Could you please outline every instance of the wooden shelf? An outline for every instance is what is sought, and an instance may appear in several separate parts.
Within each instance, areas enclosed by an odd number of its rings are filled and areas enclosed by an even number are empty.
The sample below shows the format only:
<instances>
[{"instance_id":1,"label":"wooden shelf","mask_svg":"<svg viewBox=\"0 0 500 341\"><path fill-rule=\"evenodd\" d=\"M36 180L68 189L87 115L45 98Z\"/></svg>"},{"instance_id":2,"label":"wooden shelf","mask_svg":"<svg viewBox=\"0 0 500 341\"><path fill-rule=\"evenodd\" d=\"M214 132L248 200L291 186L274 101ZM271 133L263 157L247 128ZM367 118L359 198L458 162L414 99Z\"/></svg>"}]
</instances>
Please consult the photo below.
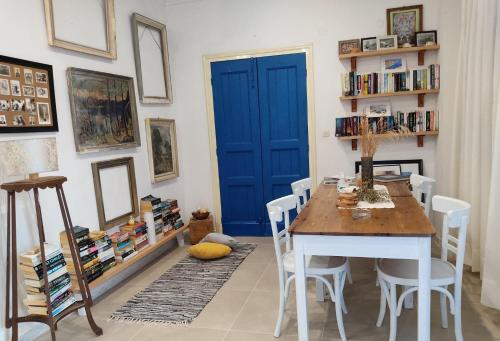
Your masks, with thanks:
<instances>
[{"instance_id":1,"label":"wooden shelf","mask_svg":"<svg viewBox=\"0 0 500 341\"><path fill-rule=\"evenodd\" d=\"M175 238L189 228L188 225L185 225L177 230L173 230L166 234L161 240L157 241L154 245L150 245L144 249L138 252L138 254L126 262L118 263L112 268L107 271L102 275L90 283L89 284L89 288L92 289L97 287L126 269L133 264L144 258L158 249L167 243L171 240Z\"/></svg>"},{"instance_id":2,"label":"wooden shelf","mask_svg":"<svg viewBox=\"0 0 500 341\"><path fill-rule=\"evenodd\" d=\"M439 131L430 131L428 132L410 133L410 134L402 136L399 137L401 138L412 137L417 137L417 146L419 147L423 147L424 143L423 144L424 136L434 136L439 135ZM351 140L352 151L353 150L357 150L357 141L362 137L360 136L340 136L342 137L337 137L338 139L343 140ZM374 136L377 138L390 138L392 137L386 134L379 134Z\"/></svg>"},{"instance_id":3,"label":"wooden shelf","mask_svg":"<svg viewBox=\"0 0 500 341\"><path fill-rule=\"evenodd\" d=\"M389 55L393 54L410 53L416 52L421 53L428 51L436 51L440 49L440 44L425 46L416 47L402 48L384 50L365 52L358 52L346 54L339 55L339 59L362 58Z\"/></svg>"},{"instance_id":4,"label":"wooden shelf","mask_svg":"<svg viewBox=\"0 0 500 341\"><path fill-rule=\"evenodd\" d=\"M402 91L389 93L365 94L354 96L341 96L340 99L343 100L350 100L365 99L374 98L387 97L406 96L417 95L434 94L439 93L439 89L431 89L429 90L424 90L406 91Z\"/></svg>"}]
</instances>

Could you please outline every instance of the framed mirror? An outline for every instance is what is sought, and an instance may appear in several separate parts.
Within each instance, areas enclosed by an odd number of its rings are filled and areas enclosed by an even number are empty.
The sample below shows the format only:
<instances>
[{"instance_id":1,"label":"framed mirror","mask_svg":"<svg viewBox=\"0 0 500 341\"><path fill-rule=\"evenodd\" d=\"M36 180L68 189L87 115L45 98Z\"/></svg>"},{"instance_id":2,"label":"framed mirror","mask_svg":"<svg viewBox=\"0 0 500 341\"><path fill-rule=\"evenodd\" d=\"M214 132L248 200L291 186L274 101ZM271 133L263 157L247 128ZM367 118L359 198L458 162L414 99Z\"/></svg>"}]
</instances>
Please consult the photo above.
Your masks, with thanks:
<instances>
[{"instance_id":1,"label":"framed mirror","mask_svg":"<svg viewBox=\"0 0 500 341\"><path fill-rule=\"evenodd\" d=\"M114 0L92 0L88 1L74 0L44 0L44 4L48 39L49 45L79 52L112 59L117 59L116 38L116 30ZM88 25L90 20L93 25Z\"/></svg>"},{"instance_id":2,"label":"framed mirror","mask_svg":"<svg viewBox=\"0 0 500 341\"><path fill-rule=\"evenodd\" d=\"M132 14L132 23L134 50L139 96L141 103L164 103L169 104L173 102L172 94L167 39L167 31L165 25L137 13Z\"/></svg>"},{"instance_id":3,"label":"framed mirror","mask_svg":"<svg viewBox=\"0 0 500 341\"><path fill-rule=\"evenodd\" d=\"M135 217L139 214L138 201L135 176L134 163L132 156L123 158L97 162L92 163L92 168L98 215L99 223L101 229L105 230L127 221L131 214Z\"/></svg>"}]
</instances>

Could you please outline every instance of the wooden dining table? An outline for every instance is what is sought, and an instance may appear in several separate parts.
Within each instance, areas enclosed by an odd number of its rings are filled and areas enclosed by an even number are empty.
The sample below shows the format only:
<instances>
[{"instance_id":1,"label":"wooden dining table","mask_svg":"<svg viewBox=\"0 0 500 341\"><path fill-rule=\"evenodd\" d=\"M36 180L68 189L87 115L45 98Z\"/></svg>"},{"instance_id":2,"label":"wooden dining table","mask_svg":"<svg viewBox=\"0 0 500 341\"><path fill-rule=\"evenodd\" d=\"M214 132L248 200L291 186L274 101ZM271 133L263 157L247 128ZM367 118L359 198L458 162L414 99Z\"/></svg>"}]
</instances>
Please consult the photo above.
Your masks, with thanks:
<instances>
[{"instance_id":1,"label":"wooden dining table","mask_svg":"<svg viewBox=\"0 0 500 341\"><path fill-rule=\"evenodd\" d=\"M430 341L430 285L431 263L431 239L436 232L420 205L412 195L407 183L403 182L385 183L395 205L395 208L371 209L371 216L360 219L353 218L353 210L336 208L338 194L336 185L321 184L291 225L289 230L293 238L296 268L296 283L298 335L300 341L308 341L308 325L305 264L305 255L408 259L418 259L419 278L418 299L418 341ZM341 309L340 304L335 304L336 309ZM341 312L338 316L343 317Z\"/></svg>"}]
</instances>

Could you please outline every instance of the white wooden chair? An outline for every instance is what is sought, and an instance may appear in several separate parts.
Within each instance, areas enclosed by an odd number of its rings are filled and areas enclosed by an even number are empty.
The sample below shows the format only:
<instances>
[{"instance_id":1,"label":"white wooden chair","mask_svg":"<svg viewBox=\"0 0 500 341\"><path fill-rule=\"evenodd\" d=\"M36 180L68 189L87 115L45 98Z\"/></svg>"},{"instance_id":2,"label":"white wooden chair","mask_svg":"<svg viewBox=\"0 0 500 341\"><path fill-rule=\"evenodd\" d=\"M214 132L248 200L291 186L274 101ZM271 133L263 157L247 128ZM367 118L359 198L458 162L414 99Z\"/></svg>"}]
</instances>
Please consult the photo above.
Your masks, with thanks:
<instances>
[{"instance_id":1,"label":"white wooden chair","mask_svg":"<svg viewBox=\"0 0 500 341\"><path fill-rule=\"evenodd\" d=\"M294 182L291 184L292 192L294 195L297 201L297 211L299 214L304 207L309 199L307 191L308 192L309 190L309 195L312 188L312 182L311 178L306 178Z\"/></svg>"},{"instance_id":2,"label":"white wooden chair","mask_svg":"<svg viewBox=\"0 0 500 341\"><path fill-rule=\"evenodd\" d=\"M431 205L431 200L433 192L433 188L436 181L434 179L415 174L411 174L410 178L410 182L412 189L412 193L414 197L417 201L424 209L426 216L429 217ZM424 197L424 202L422 202L422 194Z\"/></svg>"},{"instance_id":3,"label":"white wooden chair","mask_svg":"<svg viewBox=\"0 0 500 341\"><path fill-rule=\"evenodd\" d=\"M307 203L310 197L311 193L312 186L312 182L311 178L305 178L291 183L292 192L296 199L297 203L297 212L300 213ZM318 301L324 301L324 289L322 283L319 281L317 281L316 292ZM347 278L350 284L353 283L349 259L347 259Z\"/></svg>"},{"instance_id":4,"label":"white wooden chair","mask_svg":"<svg viewBox=\"0 0 500 341\"><path fill-rule=\"evenodd\" d=\"M431 289L439 292L440 296L442 328L448 328L446 297L450 302L450 311L455 320L455 336L457 341L463 341L461 322L461 298L462 280L466 237L470 214L470 204L460 200L437 195L432 198L432 205L433 211L443 213L442 239L441 258L431 258ZM401 313L402 304L406 296L418 290L418 262L414 260L400 260L382 259L377 262L377 271L379 282L381 287L380 308L377 326L381 327L385 314L387 300L390 310L390 341L395 341L397 329L397 318ZM456 255L455 265L448 261L448 250ZM397 284L406 287L398 299L396 289ZM448 233L451 228L458 229L458 239ZM454 285L453 296L447 288L450 285Z\"/></svg>"},{"instance_id":5,"label":"white wooden chair","mask_svg":"<svg viewBox=\"0 0 500 341\"><path fill-rule=\"evenodd\" d=\"M279 337L281 331L281 327L287 302L289 295L290 284L295 277L295 259L290 236L288 229L290 224L289 211L297 209L297 203L294 195L289 195L267 203L267 208L272 230L278 270L280 293L280 302L278 316L275 329L274 336ZM343 322L342 312L347 313L342 291L345 283L347 264L346 258L340 257L308 256L305 261L306 265L306 276L315 279L324 283L328 289L332 302L335 302L336 314L339 331L342 340L346 340L345 332ZM278 222L284 222L284 229L278 233ZM333 276L333 289L331 282L326 276ZM285 252L282 251L282 244L285 244Z\"/></svg>"}]
</instances>

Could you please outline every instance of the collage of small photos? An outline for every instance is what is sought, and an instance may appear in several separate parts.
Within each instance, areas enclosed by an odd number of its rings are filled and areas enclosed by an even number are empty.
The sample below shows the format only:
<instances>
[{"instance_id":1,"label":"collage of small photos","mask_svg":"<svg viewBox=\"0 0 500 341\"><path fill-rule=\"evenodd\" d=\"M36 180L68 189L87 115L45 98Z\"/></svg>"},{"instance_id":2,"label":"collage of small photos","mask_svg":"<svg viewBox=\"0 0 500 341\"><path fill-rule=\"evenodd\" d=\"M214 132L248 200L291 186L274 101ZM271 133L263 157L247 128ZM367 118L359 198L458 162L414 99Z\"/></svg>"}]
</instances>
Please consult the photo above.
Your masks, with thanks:
<instances>
[{"instance_id":1,"label":"collage of small photos","mask_svg":"<svg viewBox=\"0 0 500 341\"><path fill-rule=\"evenodd\" d=\"M35 126L46 126L52 124L51 115L51 111L49 77L48 72L45 70L6 63L0 63L0 126Z\"/></svg>"}]
</instances>

